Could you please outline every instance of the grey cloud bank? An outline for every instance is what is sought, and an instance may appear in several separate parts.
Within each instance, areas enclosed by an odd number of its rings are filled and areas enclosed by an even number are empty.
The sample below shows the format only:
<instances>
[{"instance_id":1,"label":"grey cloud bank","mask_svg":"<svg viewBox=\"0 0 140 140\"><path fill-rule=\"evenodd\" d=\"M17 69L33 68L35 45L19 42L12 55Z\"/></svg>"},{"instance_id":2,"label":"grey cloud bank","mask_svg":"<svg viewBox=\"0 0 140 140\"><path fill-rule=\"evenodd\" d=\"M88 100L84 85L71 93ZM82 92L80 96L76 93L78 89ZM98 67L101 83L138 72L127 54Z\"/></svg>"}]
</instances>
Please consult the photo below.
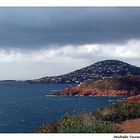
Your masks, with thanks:
<instances>
[{"instance_id":1,"label":"grey cloud bank","mask_svg":"<svg viewBox=\"0 0 140 140\"><path fill-rule=\"evenodd\" d=\"M17 80L26 79L32 79L37 78L48 75L57 75L67 73L91 64L100 60L109 59L116 59L124 61L135 65L140 67L140 8L0 8L0 75L0 79L19 79Z\"/></svg>"},{"instance_id":2,"label":"grey cloud bank","mask_svg":"<svg viewBox=\"0 0 140 140\"><path fill-rule=\"evenodd\" d=\"M140 38L140 8L0 8L0 37L1 35L0 42L0 47L6 47L29 48L27 49L45 47L56 46L60 46L70 44L81 44L104 43L121 43L130 39Z\"/></svg>"}]
</instances>

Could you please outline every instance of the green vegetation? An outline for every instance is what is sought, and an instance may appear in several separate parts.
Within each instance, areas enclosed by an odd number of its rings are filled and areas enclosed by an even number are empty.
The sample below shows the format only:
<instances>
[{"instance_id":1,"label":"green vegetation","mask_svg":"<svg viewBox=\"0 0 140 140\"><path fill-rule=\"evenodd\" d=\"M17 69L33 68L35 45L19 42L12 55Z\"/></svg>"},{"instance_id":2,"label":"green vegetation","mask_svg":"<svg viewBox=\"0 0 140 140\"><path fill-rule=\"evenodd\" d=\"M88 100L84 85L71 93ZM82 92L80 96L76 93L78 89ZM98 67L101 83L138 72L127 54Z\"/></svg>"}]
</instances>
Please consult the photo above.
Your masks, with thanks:
<instances>
[{"instance_id":1,"label":"green vegetation","mask_svg":"<svg viewBox=\"0 0 140 140\"><path fill-rule=\"evenodd\" d=\"M37 132L42 133L114 133L119 132L115 124L116 122L120 122L126 120L140 117L140 103L128 102L121 102L119 103L113 104L106 107L102 109L98 109L97 111L93 113L79 114L71 115L67 114L62 117L59 121L60 122L55 122L51 123L48 125L42 125L37 131Z\"/></svg>"},{"instance_id":2,"label":"green vegetation","mask_svg":"<svg viewBox=\"0 0 140 140\"><path fill-rule=\"evenodd\" d=\"M139 118L140 116L140 103L132 102L122 102L114 104L113 104L106 107L97 111L96 111L95 115L97 119L107 121L118 122L130 119Z\"/></svg>"},{"instance_id":3,"label":"green vegetation","mask_svg":"<svg viewBox=\"0 0 140 140\"><path fill-rule=\"evenodd\" d=\"M73 115L69 115L67 114L63 116L59 123L52 123L48 125L42 125L37 131L37 132L42 133L114 133L119 131L115 128L114 124L109 121L105 121L97 120L89 113L90 114L86 114L80 115L81 114Z\"/></svg>"},{"instance_id":4,"label":"green vegetation","mask_svg":"<svg viewBox=\"0 0 140 140\"><path fill-rule=\"evenodd\" d=\"M47 125L44 125L44 124L40 127L38 128L37 133L57 133L58 122L57 124L57 122L53 122Z\"/></svg>"},{"instance_id":5,"label":"green vegetation","mask_svg":"<svg viewBox=\"0 0 140 140\"><path fill-rule=\"evenodd\" d=\"M103 121L99 121L95 119L87 120L91 117L90 114L87 114L83 115L85 114L82 115L64 116L62 120L61 120L59 124L58 131L60 133L106 133L106 132L110 133L117 132L117 129L116 131L114 126L111 122Z\"/></svg>"}]
</instances>

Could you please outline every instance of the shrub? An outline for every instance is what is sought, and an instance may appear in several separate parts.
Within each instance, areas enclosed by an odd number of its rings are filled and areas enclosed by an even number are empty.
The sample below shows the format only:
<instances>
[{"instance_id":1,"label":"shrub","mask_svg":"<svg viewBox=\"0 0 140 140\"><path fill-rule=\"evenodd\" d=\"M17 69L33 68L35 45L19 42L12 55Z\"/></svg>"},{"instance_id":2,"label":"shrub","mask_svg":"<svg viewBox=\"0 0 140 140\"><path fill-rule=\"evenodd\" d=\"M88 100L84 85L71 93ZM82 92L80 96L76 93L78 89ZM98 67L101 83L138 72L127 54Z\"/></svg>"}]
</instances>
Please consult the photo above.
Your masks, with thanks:
<instances>
[{"instance_id":1,"label":"shrub","mask_svg":"<svg viewBox=\"0 0 140 140\"><path fill-rule=\"evenodd\" d=\"M86 133L114 133L119 132L114 123L126 120L140 117L140 103L130 102L124 101L114 104L110 105L102 109L98 109L95 113L77 114L73 115L66 114L61 118L59 122L55 122L51 123L48 125L43 125L39 128L37 132L44 133Z\"/></svg>"},{"instance_id":2,"label":"shrub","mask_svg":"<svg viewBox=\"0 0 140 140\"><path fill-rule=\"evenodd\" d=\"M83 124L84 123L77 123L73 125L64 127L58 128L58 132L61 133L114 133L118 132L118 131L113 123L105 121L97 121L99 120L95 121L92 125L88 126Z\"/></svg>"},{"instance_id":3,"label":"shrub","mask_svg":"<svg viewBox=\"0 0 140 140\"><path fill-rule=\"evenodd\" d=\"M69 115L65 115L61 120L59 123L58 129L57 129L59 133L113 133L118 132L113 123L105 121L102 121L96 120L95 115L94 117L93 113L89 113L87 114L83 114L79 115L79 114L71 116Z\"/></svg>"},{"instance_id":4,"label":"shrub","mask_svg":"<svg viewBox=\"0 0 140 140\"><path fill-rule=\"evenodd\" d=\"M106 121L96 120L95 115L94 117L92 113L88 113L90 114L83 114L69 115L67 114L63 116L59 123L53 122L55 123L51 123L48 125L43 125L39 128L37 132L42 133L114 133L119 131L115 128L114 124L108 121Z\"/></svg>"},{"instance_id":5,"label":"shrub","mask_svg":"<svg viewBox=\"0 0 140 140\"><path fill-rule=\"evenodd\" d=\"M97 119L108 121L110 121L117 122L126 120L140 117L140 103L124 102L119 102L121 103L113 104L100 110L96 111L95 115Z\"/></svg>"},{"instance_id":6,"label":"shrub","mask_svg":"<svg viewBox=\"0 0 140 140\"><path fill-rule=\"evenodd\" d=\"M81 126L81 116L77 114L73 115L65 114L59 122L59 124L58 131L61 132L74 132L72 131L77 132L76 128L77 129L79 129Z\"/></svg>"},{"instance_id":7,"label":"shrub","mask_svg":"<svg viewBox=\"0 0 140 140\"><path fill-rule=\"evenodd\" d=\"M87 127L86 127L88 131L86 132L91 133L114 133L119 132L113 123L109 121L102 121L96 120L91 126Z\"/></svg>"},{"instance_id":8,"label":"shrub","mask_svg":"<svg viewBox=\"0 0 140 140\"><path fill-rule=\"evenodd\" d=\"M42 125L42 126L38 128L37 133L57 133L57 128L59 124L57 122L53 122L47 125Z\"/></svg>"}]
</instances>

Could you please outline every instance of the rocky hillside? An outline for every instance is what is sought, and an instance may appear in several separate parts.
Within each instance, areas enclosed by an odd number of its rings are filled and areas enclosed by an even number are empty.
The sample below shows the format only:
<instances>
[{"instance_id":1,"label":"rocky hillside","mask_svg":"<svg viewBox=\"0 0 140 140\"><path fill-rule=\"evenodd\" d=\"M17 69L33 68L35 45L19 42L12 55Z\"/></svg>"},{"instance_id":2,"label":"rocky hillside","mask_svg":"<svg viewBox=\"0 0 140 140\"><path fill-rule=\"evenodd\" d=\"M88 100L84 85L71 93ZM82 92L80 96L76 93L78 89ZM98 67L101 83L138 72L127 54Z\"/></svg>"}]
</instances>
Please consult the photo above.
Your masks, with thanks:
<instances>
[{"instance_id":1,"label":"rocky hillside","mask_svg":"<svg viewBox=\"0 0 140 140\"><path fill-rule=\"evenodd\" d=\"M81 88L96 88L100 90L127 90L132 91L130 90L140 91L140 78L139 76L135 77L129 76L126 77L125 75L124 77L108 78L104 78L96 81L92 80L88 80L83 82L83 83L78 86Z\"/></svg>"},{"instance_id":2,"label":"rocky hillside","mask_svg":"<svg viewBox=\"0 0 140 140\"><path fill-rule=\"evenodd\" d=\"M94 80L100 79L104 77L117 77L131 75L140 75L140 68L117 60L104 60L106 61L101 61L89 66L64 75L56 76L45 77L38 79L33 80L29 80L26 82L35 83L54 83L59 84L63 83L72 84L77 84L85 80L91 79Z\"/></svg>"},{"instance_id":3,"label":"rocky hillside","mask_svg":"<svg viewBox=\"0 0 140 140\"><path fill-rule=\"evenodd\" d=\"M133 96L132 96L126 99L128 100L125 101L134 102L140 102L140 93L139 95Z\"/></svg>"},{"instance_id":4,"label":"rocky hillside","mask_svg":"<svg viewBox=\"0 0 140 140\"><path fill-rule=\"evenodd\" d=\"M85 81L77 86L72 87L68 88L66 88L61 93L57 92L52 94L58 96L69 95L81 95L85 96L92 95L102 96L103 95L110 96L114 96L123 95L132 96L140 94L140 78L138 75L137 77L131 76L123 77L109 78L105 78L98 80L89 80Z\"/></svg>"}]
</instances>

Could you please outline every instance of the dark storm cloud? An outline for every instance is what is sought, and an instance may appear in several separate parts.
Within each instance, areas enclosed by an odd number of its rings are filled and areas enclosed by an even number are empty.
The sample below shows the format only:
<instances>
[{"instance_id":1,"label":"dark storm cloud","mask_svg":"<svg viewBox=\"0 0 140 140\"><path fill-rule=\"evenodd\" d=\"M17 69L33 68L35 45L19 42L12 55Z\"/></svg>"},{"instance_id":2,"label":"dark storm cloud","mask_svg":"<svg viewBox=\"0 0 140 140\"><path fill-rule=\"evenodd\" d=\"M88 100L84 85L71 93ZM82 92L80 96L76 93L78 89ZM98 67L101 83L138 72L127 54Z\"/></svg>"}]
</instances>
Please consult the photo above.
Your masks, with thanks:
<instances>
[{"instance_id":1,"label":"dark storm cloud","mask_svg":"<svg viewBox=\"0 0 140 140\"><path fill-rule=\"evenodd\" d=\"M61 46L70 44L73 45L77 45L95 43L121 43L126 41L130 39L140 39L140 8L0 8L0 48L8 47L25 48L37 48L49 46L57 44L57 46Z\"/></svg>"}]
</instances>

